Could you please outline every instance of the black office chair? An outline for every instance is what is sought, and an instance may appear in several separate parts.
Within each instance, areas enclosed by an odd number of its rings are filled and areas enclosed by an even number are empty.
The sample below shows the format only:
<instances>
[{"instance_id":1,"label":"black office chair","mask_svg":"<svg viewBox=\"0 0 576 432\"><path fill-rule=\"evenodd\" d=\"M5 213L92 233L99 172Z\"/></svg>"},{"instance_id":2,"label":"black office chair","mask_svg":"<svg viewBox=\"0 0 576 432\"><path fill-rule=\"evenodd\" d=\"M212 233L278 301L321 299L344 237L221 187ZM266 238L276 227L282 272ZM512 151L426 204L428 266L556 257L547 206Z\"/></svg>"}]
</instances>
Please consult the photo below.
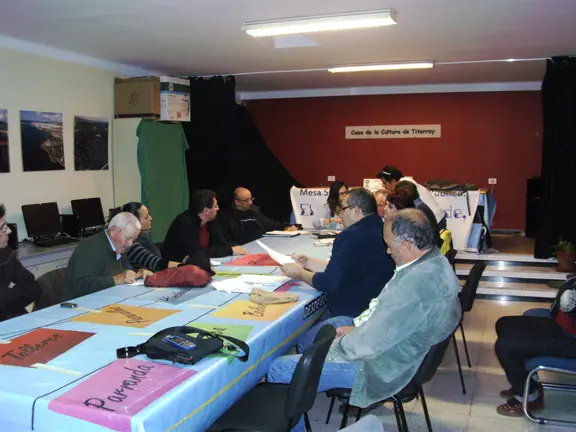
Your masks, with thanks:
<instances>
[{"instance_id":1,"label":"black office chair","mask_svg":"<svg viewBox=\"0 0 576 432\"><path fill-rule=\"evenodd\" d=\"M457 254L457 250L455 249L451 249L447 252L446 252L445 256L448 260L450 264L453 268L455 271L455 259Z\"/></svg>"},{"instance_id":2,"label":"black office chair","mask_svg":"<svg viewBox=\"0 0 576 432\"><path fill-rule=\"evenodd\" d=\"M474 264L459 295L462 311L462 319L459 326L460 328L466 355L468 366L471 367L471 363L464 331L463 322L465 312L468 312L472 310L480 280L486 267L486 263L479 261Z\"/></svg>"},{"instance_id":3,"label":"black office chair","mask_svg":"<svg viewBox=\"0 0 576 432\"><path fill-rule=\"evenodd\" d=\"M208 429L213 432L252 431L283 432L289 432L297 423L303 414L307 430L310 431L310 423L306 412L311 409L314 403L323 366L330 346L336 335L336 329L329 325L324 325L319 331L312 346L305 350L297 365L290 384L260 383L235 404Z\"/></svg>"},{"instance_id":4,"label":"black office chair","mask_svg":"<svg viewBox=\"0 0 576 432\"><path fill-rule=\"evenodd\" d=\"M428 431L432 432L432 427L424 393L422 386L433 378L442 361L448 346L457 327L446 339L437 344L432 346L422 362L416 374L405 388L395 395L381 401L381 403L392 402L394 405L394 409L398 430L400 432L409 432L403 407L403 403L409 402L418 397L420 398L422 404ZM340 428L344 428L347 423L348 412L350 407L349 401L351 389L333 389L326 392L327 396L331 398L331 401L326 421L328 425L336 397L344 401L344 412ZM356 417L357 422L362 414L362 409L358 409Z\"/></svg>"},{"instance_id":5,"label":"black office chair","mask_svg":"<svg viewBox=\"0 0 576 432\"><path fill-rule=\"evenodd\" d=\"M61 296L66 282L66 274L67 270L65 266L64 268L58 268L50 271L44 274L37 279L37 282L40 286L42 290L42 295L39 301L35 305L34 310L38 310L52 306L56 304L60 303Z\"/></svg>"}]
</instances>

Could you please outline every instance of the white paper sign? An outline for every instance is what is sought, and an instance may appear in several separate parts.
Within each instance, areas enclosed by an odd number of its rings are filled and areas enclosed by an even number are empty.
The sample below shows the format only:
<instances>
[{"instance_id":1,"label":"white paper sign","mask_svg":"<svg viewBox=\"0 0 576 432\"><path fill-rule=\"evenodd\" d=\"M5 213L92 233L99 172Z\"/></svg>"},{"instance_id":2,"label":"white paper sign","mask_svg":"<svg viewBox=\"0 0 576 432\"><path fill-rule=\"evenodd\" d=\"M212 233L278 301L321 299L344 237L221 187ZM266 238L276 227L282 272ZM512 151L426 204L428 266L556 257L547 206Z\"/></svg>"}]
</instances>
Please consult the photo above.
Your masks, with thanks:
<instances>
[{"instance_id":1,"label":"white paper sign","mask_svg":"<svg viewBox=\"0 0 576 432\"><path fill-rule=\"evenodd\" d=\"M375 126L349 126L345 127L345 139L373 139L424 138L441 138L441 125L377 125Z\"/></svg>"},{"instance_id":2,"label":"white paper sign","mask_svg":"<svg viewBox=\"0 0 576 432\"><path fill-rule=\"evenodd\" d=\"M375 178L377 179L364 179L363 182L363 187L374 193L375 192L379 190L384 188L384 186L381 179Z\"/></svg>"},{"instance_id":3,"label":"white paper sign","mask_svg":"<svg viewBox=\"0 0 576 432\"><path fill-rule=\"evenodd\" d=\"M302 224L303 228L314 228L314 223L319 220L330 217L330 211L327 203L327 199L329 192L329 188L305 188L301 189L293 186L290 191L290 195L296 223Z\"/></svg>"},{"instance_id":4,"label":"white paper sign","mask_svg":"<svg viewBox=\"0 0 576 432\"><path fill-rule=\"evenodd\" d=\"M480 196L480 192L476 191L460 192L438 191L431 191L438 205L443 209L446 217L447 227L452 233L454 248L458 250L466 250L475 213L479 204Z\"/></svg>"}]
</instances>

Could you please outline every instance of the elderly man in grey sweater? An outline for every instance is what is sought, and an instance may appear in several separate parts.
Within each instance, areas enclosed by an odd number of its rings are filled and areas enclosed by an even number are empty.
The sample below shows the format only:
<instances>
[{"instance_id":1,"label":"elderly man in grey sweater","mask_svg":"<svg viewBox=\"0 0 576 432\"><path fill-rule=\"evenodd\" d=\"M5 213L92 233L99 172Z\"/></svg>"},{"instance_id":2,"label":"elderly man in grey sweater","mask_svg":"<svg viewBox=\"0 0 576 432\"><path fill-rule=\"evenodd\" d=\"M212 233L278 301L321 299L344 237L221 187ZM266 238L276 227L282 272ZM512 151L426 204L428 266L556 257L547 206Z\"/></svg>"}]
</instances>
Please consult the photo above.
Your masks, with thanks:
<instances>
[{"instance_id":1,"label":"elderly man in grey sweater","mask_svg":"<svg viewBox=\"0 0 576 432\"><path fill-rule=\"evenodd\" d=\"M405 209L385 222L384 229L384 239L388 247L388 251L397 265L394 276L385 286L379 296L371 301L369 308L356 318L337 317L324 321L337 328L337 337L331 347L322 371L318 392L323 392L333 388L352 388L350 404L364 408L397 393L412 379L430 348L448 337L460 323L461 311L458 296L460 286L451 266L435 245L435 237L428 220L419 209ZM272 364L268 373L268 382L289 383L300 355L278 357ZM304 430L302 419L293 431Z\"/></svg>"}]
</instances>

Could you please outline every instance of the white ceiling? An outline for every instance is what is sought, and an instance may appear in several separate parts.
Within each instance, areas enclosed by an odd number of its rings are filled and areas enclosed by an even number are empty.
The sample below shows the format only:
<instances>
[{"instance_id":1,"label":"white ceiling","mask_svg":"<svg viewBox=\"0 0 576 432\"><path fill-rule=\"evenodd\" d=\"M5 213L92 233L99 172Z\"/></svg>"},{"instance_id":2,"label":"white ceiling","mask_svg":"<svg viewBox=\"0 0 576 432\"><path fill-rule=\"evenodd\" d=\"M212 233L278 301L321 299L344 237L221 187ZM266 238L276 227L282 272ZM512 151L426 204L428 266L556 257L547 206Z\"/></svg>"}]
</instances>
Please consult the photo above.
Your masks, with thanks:
<instances>
[{"instance_id":1,"label":"white ceiling","mask_svg":"<svg viewBox=\"0 0 576 432\"><path fill-rule=\"evenodd\" d=\"M576 0L354 0L294 0L290 1L262 0L0 0L0 35L45 45L96 58L175 75L198 75L314 69L337 65L400 61L433 60L440 62L454 62L519 58L539 58L576 53ZM237 76L238 90L258 91L369 86L388 86L457 83L540 81L544 72L544 61L437 65L434 70L424 70L344 74L332 74L322 71L245 75ZM272 38L255 39L241 31L243 22L379 9L392 8L397 11L397 25L382 28L307 35L317 46L276 49Z\"/></svg>"}]
</instances>

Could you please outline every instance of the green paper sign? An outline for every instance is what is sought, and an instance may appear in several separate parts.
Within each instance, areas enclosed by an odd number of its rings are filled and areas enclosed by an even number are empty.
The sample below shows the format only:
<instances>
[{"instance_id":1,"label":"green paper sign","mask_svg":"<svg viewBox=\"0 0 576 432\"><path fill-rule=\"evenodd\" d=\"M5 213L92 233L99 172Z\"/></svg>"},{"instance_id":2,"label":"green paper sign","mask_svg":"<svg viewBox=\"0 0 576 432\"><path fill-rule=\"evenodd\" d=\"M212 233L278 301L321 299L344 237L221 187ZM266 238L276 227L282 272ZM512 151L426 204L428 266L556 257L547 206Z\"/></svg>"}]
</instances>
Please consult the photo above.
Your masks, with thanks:
<instances>
[{"instance_id":1,"label":"green paper sign","mask_svg":"<svg viewBox=\"0 0 576 432\"><path fill-rule=\"evenodd\" d=\"M224 324L215 324L207 323L191 322L187 325L218 334L222 334L236 338L245 342L253 329L253 326L246 325ZM211 354L214 356L225 356L230 364L236 356L236 351L229 350L224 346L218 354ZM225 345L228 343L225 340Z\"/></svg>"}]
</instances>

